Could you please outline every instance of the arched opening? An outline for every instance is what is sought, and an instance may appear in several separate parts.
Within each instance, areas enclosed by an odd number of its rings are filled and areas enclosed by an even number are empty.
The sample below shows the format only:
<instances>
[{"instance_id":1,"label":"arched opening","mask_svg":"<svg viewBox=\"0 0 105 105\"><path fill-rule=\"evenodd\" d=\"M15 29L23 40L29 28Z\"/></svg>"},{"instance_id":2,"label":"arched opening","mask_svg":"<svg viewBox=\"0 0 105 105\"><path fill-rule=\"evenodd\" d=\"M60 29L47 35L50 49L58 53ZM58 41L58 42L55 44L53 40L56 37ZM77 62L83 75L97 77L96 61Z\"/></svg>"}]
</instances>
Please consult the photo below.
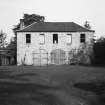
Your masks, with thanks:
<instances>
[{"instance_id":1,"label":"arched opening","mask_svg":"<svg viewBox=\"0 0 105 105\"><path fill-rule=\"evenodd\" d=\"M55 49L57 50L52 50L51 55L51 63L53 64L62 65L60 64L65 64L66 57L64 56L66 55L64 50L60 49Z\"/></svg>"},{"instance_id":2,"label":"arched opening","mask_svg":"<svg viewBox=\"0 0 105 105\"><path fill-rule=\"evenodd\" d=\"M40 49L33 51L33 65L38 66L43 65L47 65L48 63L48 54L46 50L44 49Z\"/></svg>"}]
</instances>

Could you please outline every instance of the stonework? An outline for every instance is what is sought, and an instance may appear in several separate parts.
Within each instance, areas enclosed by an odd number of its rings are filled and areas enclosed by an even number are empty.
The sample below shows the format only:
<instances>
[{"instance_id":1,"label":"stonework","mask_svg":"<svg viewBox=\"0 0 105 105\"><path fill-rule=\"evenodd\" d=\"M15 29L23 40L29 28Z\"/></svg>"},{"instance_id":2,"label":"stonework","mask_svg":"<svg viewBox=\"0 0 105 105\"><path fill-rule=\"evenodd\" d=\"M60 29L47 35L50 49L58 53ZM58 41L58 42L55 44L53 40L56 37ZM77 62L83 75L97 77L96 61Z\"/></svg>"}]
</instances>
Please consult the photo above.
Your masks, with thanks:
<instances>
[{"instance_id":1,"label":"stonework","mask_svg":"<svg viewBox=\"0 0 105 105\"><path fill-rule=\"evenodd\" d=\"M23 65L21 64L30 65L38 65L55 64L68 64L69 60L69 51L71 51L73 49L78 49L80 46L81 45L80 40L80 34L85 34L86 36L86 42L91 43L91 40L93 37L94 32L17 32L17 65ZM53 34L58 34L58 43L53 44ZM30 34L31 36L31 43L26 43L26 34ZM44 42L42 45L40 42L40 35L43 34L44 36ZM68 39L67 34L70 34L71 36L71 43L67 43L67 37ZM55 50L58 50L56 51L54 52L56 53L51 53ZM61 60L59 61L55 60L57 59ZM54 55L59 54L56 56L53 55L56 54ZM54 56L54 57L52 59L52 56ZM60 57L63 56L65 57ZM66 53L63 53L64 52Z\"/></svg>"}]
</instances>

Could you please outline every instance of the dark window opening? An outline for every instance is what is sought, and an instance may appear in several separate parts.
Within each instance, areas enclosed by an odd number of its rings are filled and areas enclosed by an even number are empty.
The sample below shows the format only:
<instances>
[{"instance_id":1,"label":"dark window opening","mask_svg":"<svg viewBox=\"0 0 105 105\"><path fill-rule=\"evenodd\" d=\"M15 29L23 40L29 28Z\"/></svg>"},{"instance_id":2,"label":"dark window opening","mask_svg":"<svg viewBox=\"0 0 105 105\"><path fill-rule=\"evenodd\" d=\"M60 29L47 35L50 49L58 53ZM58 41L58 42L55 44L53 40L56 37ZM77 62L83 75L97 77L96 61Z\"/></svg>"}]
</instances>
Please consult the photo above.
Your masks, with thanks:
<instances>
[{"instance_id":1,"label":"dark window opening","mask_svg":"<svg viewBox=\"0 0 105 105\"><path fill-rule=\"evenodd\" d=\"M26 34L26 43L31 43L31 34Z\"/></svg>"},{"instance_id":2,"label":"dark window opening","mask_svg":"<svg viewBox=\"0 0 105 105\"><path fill-rule=\"evenodd\" d=\"M58 43L58 34L53 34L53 42L54 44Z\"/></svg>"},{"instance_id":3,"label":"dark window opening","mask_svg":"<svg viewBox=\"0 0 105 105\"><path fill-rule=\"evenodd\" d=\"M80 41L81 43L85 43L85 34L81 34L80 37Z\"/></svg>"}]
</instances>

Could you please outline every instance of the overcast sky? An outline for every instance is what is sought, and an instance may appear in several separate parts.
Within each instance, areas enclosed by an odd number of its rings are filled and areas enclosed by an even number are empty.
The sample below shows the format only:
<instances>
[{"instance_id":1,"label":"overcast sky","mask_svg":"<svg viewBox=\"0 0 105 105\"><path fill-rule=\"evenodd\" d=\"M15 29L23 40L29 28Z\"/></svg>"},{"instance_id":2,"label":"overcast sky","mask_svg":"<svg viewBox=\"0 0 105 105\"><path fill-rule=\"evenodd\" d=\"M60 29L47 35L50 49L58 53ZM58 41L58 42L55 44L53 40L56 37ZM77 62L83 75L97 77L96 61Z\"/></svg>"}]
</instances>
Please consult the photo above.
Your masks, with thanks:
<instances>
[{"instance_id":1,"label":"overcast sky","mask_svg":"<svg viewBox=\"0 0 105 105\"><path fill-rule=\"evenodd\" d=\"M12 31L13 25L16 25L19 21L20 18L22 18L24 13L26 13L33 14L31 13L38 14L44 16L45 16L46 21L50 21L52 22L56 21L61 22L72 22L72 21L77 23L81 25L83 25L86 20L90 22L90 24L92 27L92 29L96 31L96 35L99 36L104 35L105 37L105 0L0 0L0 31L1 29L8 34L8 38L9 37L13 36L13 32Z\"/></svg>"}]
</instances>

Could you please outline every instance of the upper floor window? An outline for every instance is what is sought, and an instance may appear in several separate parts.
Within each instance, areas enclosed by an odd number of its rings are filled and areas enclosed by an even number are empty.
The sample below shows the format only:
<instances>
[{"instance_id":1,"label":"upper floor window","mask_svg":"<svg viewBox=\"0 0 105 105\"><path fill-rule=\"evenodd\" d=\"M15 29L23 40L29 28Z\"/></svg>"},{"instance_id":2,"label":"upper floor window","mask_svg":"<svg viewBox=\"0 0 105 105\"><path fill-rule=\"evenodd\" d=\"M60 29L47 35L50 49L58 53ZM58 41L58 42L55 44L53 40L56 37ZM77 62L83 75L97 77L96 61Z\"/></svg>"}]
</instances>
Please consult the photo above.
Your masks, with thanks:
<instances>
[{"instance_id":1,"label":"upper floor window","mask_svg":"<svg viewBox=\"0 0 105 105\"><path fill-rule=\"evenodd\" d=\"M40 34L40 44L44 44L45 42L45 35L44 34Z\"/></svg>"},{"instance_id":2,"label":"upper floor window","mask_svg":"<svg viewBox=\"0 0 105 105\"><path fill-rule=\"evenodd\" d=\"M71 44L72 42L72 34L67 34L67 44Z\"/></svg>"},{"instance_id":3,"label":"upper floor window","mask_svg":"<svg viewBox=\"0 0 105 105\"><path fill-rule=\"evenodd\" d=\"M31 43L31 34L26 34L26 43Z\"/></svg>"},{"instance_id":4,"label":"upper floor window","mask_svg":"<svg viewBox=\"0 0 105 105\"><path fill-rule=\"evenodd\" d=\"M57 44L58 42L58 34L53 34L53 44Z\"/></svg>"},{"instance_id":5,"label":"upper floor window","mask_svg":"<svg viewBox=\"0 0 105 105\"><path fill-rule=\"evenodd\" d=\"M85 43L85 39L86 41L85 36L86 38L85 34L80 34L80 41L81 43Z\"/></svg>"}]
</instances>

